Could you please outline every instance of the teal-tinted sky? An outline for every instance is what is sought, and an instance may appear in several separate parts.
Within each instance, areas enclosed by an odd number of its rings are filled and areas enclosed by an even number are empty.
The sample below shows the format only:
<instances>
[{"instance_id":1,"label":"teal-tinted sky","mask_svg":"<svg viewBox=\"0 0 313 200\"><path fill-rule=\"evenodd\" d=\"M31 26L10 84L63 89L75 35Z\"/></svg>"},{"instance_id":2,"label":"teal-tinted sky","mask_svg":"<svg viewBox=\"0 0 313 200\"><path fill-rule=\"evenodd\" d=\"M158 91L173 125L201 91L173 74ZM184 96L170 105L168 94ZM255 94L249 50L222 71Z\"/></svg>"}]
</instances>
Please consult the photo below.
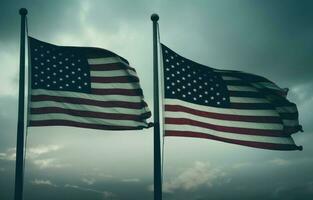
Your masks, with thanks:
<instances>
[{"instance_id":1,"label":"teal-tinted sky","mask_svg":"<svg viewBox=\"0 0 313 200\"><path fill-rule=\"evenodd\" d=\"M161 41L181 55L211 67L244 71L264 76L275 82L280 86L289 88L289 98L298 105L300 120L305 132L294 135L296 143L304 146L304 151L285 152L256 149L208 140L192 138L165 138L164 187L164 200L215 199L286 199L313 199L313 148L312 144L313 138L312 112L313 102L313 61L312 57L313 47L313 1L291 1L221 0L211 1L157 0L151 1L135 0L131 1L111 0L69 0L65 1L15 0L2 0L0 4L0 128L0 200L13 200L15 156L14 152L16 136L20 17L18 13L18 8L25 7L30 11L28 15L29 35L44 41L60 45L83 46L93 46L108 49L126 58L138 73L146 100L152 110L152 27L150 15L155 12L160 15L160 29ZM61 127L46 127L44 128L30 128L28 132L25 183L25 200L44 199L48 200L83 199L99 200L106 199L152 199L153 167L153 130L117 132Z\"/></svg>"}]
</instances>

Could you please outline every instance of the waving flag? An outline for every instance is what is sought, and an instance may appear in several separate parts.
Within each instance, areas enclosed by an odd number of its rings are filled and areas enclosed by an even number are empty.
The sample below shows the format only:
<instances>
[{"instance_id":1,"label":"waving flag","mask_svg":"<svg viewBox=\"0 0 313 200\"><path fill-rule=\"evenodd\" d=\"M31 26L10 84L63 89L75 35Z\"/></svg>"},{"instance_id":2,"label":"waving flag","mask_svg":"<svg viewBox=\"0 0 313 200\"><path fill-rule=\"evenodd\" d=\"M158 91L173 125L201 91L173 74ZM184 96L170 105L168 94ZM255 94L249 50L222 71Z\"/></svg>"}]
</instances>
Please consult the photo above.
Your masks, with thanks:
<instances>
[{"instance_id":1,"label":"waving flag","mask_svg":"<svg viewBox=\"0 0 313 200\"><path fill-rule=\"evenodd\" d=\"M69 47L52 45L29 37L30 44L31 66L31 92L30 107L29 126L49 126L53 125L62 126L70 126L109 130L126 130L148 128L146 120L151 114L143 98L143 94L139 84L139 79L134 68L130 67L128 62L121 57L107 50L97 48L85 47Z\"/></svg>"},{"instance_id":2,"label":"waving flag","mask_svg":"<svg viewBox=\"0 0 313 200\"><path fill-rule=\"evenodd\" d=\"M302 129L298 122L298 113L296 105L290 102L286 99L287 91L278 87L276 84L263 77L243 72L226 70L219 70L202 65L185 58L179 55L164 45L162 45L164 73L164 98L165 136L176 136L206 138L231 143L259 148L278 150L295 150L303 148L296 146L290 135Z\"/></svg>"}]
</instances>

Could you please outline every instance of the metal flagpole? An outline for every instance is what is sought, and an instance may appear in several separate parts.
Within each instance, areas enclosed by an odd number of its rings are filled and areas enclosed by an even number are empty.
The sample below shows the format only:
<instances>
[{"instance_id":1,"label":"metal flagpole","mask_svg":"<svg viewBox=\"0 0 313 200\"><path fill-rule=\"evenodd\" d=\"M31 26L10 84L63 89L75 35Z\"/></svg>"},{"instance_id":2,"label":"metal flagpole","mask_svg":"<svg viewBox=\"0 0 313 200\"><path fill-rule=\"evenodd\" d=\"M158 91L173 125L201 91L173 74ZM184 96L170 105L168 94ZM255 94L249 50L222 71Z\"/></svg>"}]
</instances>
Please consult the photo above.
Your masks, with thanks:
<instances>
[{"instance_id":1,"label":"metal flagpole","mask_svg":"<svg viewBox=\"0 0 313 200\"><path fill-rule=\"evenodd\" d=\"M19 91L18 114L17 135L16 154L16 158L15 179L15 197L14 195L15 200L22 200L23 198L23 181L24 159L24 110L25 88L25 27L26 21L27 9L23 8L19 9L19 13L21 16L21 26L20 49L20 61L19 84Z\"/></svg>"},{"instance_id":2,"label":"metal flagpole","mask_svg":"<svg viewBox=\"0 0 313 200\"><path fill-rule=\"evenodd\" d=\"M160 138L160 132L159 111L159 88L158 59L158 53L157 48L158 50L157 35L157 23L160 17L156 14L152 14L151 19L153 23L153 71L154 79L153 77L154 87L154 200L162 200L162 196L161 165L161 159Z\"/></svg>"}]
</instances>

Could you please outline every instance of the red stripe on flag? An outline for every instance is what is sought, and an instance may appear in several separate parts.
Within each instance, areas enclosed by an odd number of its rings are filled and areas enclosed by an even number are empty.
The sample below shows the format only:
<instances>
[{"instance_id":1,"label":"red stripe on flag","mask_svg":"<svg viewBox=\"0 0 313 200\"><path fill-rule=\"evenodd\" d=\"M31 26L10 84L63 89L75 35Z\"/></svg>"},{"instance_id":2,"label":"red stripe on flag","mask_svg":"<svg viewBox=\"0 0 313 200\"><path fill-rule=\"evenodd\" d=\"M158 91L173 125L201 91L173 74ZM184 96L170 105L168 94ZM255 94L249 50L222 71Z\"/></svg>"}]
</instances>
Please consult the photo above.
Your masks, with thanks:
<instances>
[{"instance_id":1,"label":"red stripe on flag","mask_svg":"<svg viewBox=\"0 0 313 200\"><path fill-rule=\"evenodd\" d=\"M82 104L95 106L104 107L117 107L133 109L141 109L147 106L148 105L144 102L140 103L129 102L121 101L103 101L87 99L82 98L66 97L55 96L45 95L32 95L31 97L31 101L34 102L47 101L51 101L67 103L76 104Z\"/></svg>"},{"instance_id":2,"label":"red stripe on flag","mask_svg":"<svg viewBox=\"0 0 313 200\"><path fill-rule=\"evenodd\" d=\"M100 112L89 111L81 110L77 110L67 109L55 107L44 107L42 108L31 108L30 110L31 114L38 114L57 113L67 114L69 115L83 117L88 117L105 119L124 120L142 121L142 119L147 119L145 118L149 117L149 114L136 115L126 114L108 113Z\"/></svg>"},{"instance_id":3,"label":"red stripe on flag","mask_svg":"<svg viewBox=\"0 0 313 200\"><path fill-rule=\"evenodd\" d=\"M139 130L143 128L145 127L138 126L134 127L128 126L110 126L106 125L94 124L83 123L66 120L50 120L32 121L32 119L29 123L29 126L68 126L84 128L98 129L105 130Z\"/></svg>"},{"instance_id":4,"label":"red stripe on flag","mask_svg":"<svg viewBox=\"0 0 313 200\"><path fill-rule=\"evenodd\" d=\"M282 130L269 130L257 129L247 128L229 127L223 126L206 123L193 120L184 118L165 118L165 123L167 124L184 125L188 125L205 128L223 132L234 133L238 134L253 135L269 136L278 137L288 137L288 135L284 134Z\"/></svg>"},{"instance_id":5,"label":"red stripe on flag","mask_svg":"<svg viewBox=\"0 0 313 200\"><path fill-rule=\"evenodd\" d=\"M91 91L92 94L101 95L117 95L134 96L142 96L143 94L142 90L140 89L100 89L92 88Z\"/></svg>"},{"instance_id":6,"label":"red stripe on flag","mask_svg":"<svg viewBox=\"0 0 313 200\"><path fill-rule=\"evenodd\" d=\"M89 77L91 78L91 82L98 83L128 83L139 82L139 79L137 77L133 76L118 76L114 77Z\"/></svg>"}]
</instances>

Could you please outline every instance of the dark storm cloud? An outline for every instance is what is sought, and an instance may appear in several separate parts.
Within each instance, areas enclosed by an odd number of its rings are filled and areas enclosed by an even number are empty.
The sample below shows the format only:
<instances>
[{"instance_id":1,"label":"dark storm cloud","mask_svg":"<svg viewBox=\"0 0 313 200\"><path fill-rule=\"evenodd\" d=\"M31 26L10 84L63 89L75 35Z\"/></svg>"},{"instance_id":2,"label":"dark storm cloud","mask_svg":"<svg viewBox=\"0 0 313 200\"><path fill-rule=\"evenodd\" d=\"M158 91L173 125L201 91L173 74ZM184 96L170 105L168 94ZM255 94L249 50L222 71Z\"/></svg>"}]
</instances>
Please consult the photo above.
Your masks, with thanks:
<instances>
[{"instance_id":1,"label":"dark storm cloud","mask_svg":"<svg viewBox=\"0 0 313 200\"><path fill-rule=\"evenodd\" d=\"M51 1L29 0L15 0L11 1L1 1L0 6L2 9L2 15L0 19L0 25L2 28L0 41L15 40L19 38L20 20L20 15L18 14L18 10L23 7L28 8L28 25L30 34L34 34L40 36L51 37L56 34L61 34L65 32L71 32L72 34L84 28L81 23L83 11L88 11L83 17L90 19L88 22L91 26L96 26L99 31L116 32L121 24L126 23L127 20L139 21L148 19L149 16L143 15L141 11L148 7L147 5L152 4L148 1L140 1L136 0L131 2L125 1L103 1L99 0L91 1L80 1L70 0L66 1L58 0ZM151 11L147 11L149 15Z\"/></svg>"},{"instance_id":2,"label":"dark storm cloud","mask_svg":"<svg viewBox=\"0 0 313 200\"><path fill-rule=\"evenodd\" d=\"M19 16L16 11L21 7L27 7L29 11L29 27L30 33L41 38L48 38L65 33L72 33L81 32L85 28L81 21L84 17L85 23L97 30L112 34L117 33L122 25L132 24L131 30L149 23L149 15L154 11L158 11L160 15L161 38L165 42L169 40L171 45L180 49L191 57L213 67L228 68L248 71L266 76L279 82L282 87L291 87L295 84L302 84L311 81L313 60L310 54L313 50L313 28L311 24L313 3L309 1L298 2L294 1L278 1L267 3L256 1L241 1L237 2L221 1L196 1L192 2L188 1L112 1L48 1L31 0L27 1L2 1L0 4L4 11L0 20L0 26L4 27L0 34L1 41L16 40L19 34Z\"/></svg>"},{"instance_id":3,"label":"dark storm cloud","mask_svg":"<svg viewBox=\"0 0 313 200\"><path fill-rule=\"evenodd\" d=\"M85 18L94 19L87 22L100 29L98 31L112 32L116 32L118 27L125 24L140 25L144 23L150 23L149 16L153 9L150 7L155 3L152 1L142 1L138 0L130 1L123 1L119 0L110 2L109 6L104 1L98 0L94 3L89 2L88 4L82 4L84 8L88 8L89 11ZM131 28L136 28L135 26Z\"/></svg>"},{"instance_id":4,"label":"dark storm cloud","mask_svg":"<svg viewBox=\"0 0 313 200\"><path fill-rule=\"evenodd\" d=\"M175 10L175 3L164 2L159 13L164 13L161 17L160 22L161 40L170 42L169 46L176 46L184 55L188 55L204 64L210 65L213 67L247 71L263 75L277 82L283 87L291 87L295 84L299 84L311 81L313 59L311 59L313 36L313 27L311 24L313 3L310 1L305 1L300 3L296 1L278 1L265 3L264 1L215 1L211 2L199 1L193 1L182 5Z\"/></svg>"},{"instance_id":5,"label":"dark storm cloud","mask_svg":"<svg viewBox=\"0 0 313 200\"><path fill-rule=\"evenodd\" d=\"M250 9L256 12L256 18L255 22L256 26L253 33L257 33L254 37L260 38L254 44L256 51L257 52L251 51L249 56L247 56L248 60L250 57L250 62L255 62L259 63L261 74L261 70L265 70L271 73L279 76L278 80L290 87L294 84L301 84L312 81L313 68L311 67L313 64L313 60L311 57L311 53L313 50L313 27L310 19L313 19L313 14L311 11L313 7L313 1L304 1L300 3L296 1L276 1L266 4L260 1L255 1L254 6ZM252 53L255 53L260 56L255 58ZM266 59L266 64L261 61Z\"/></svg>"},{"instance_id":6,"label":"dark storm cloud","mask_svg":"<svg viewBox=\"0 0 313 200\"><path fill-rule=\"evenodd\" d=\"M79 2L73 1L65 1L59 0L51 1L29 0L26 1L22 0L16 0L12 1L6 0L0 2L0 6L2 10L0 21L1 30L0 37L0 41L8 41L15 40L19 39L20 27L20 15L18 14L18 10L23 7L28 9L29 24L28 22L30 33L35 32L44 33L48 34L53 32L53 30L67 30L69 27L73 30L77 29L77 17L74 16L75 12L79 11Z\"/></svg>"}]
</instances>

